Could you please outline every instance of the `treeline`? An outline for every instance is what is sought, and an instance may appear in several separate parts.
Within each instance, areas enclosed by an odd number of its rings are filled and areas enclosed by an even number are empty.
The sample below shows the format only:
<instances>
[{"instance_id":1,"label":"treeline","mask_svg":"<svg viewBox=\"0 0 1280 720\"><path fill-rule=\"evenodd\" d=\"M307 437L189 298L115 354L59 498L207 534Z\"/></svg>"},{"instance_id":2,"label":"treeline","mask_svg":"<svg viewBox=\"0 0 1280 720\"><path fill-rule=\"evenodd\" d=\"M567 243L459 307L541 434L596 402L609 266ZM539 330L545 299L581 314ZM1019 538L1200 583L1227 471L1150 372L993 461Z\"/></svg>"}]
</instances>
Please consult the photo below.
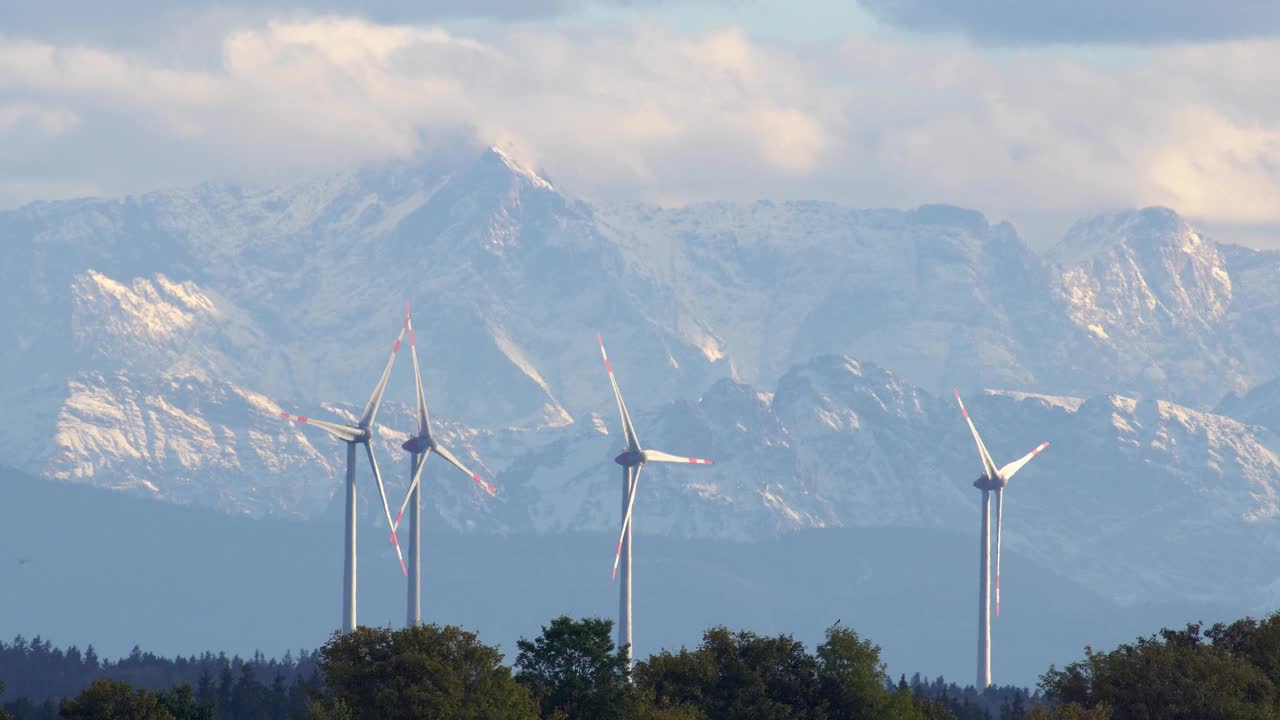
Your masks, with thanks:
<instances>
[{"instance_id":1,"label":"treeline","mask_svg":"<svg viewBox=\"0 0 1280 720\"><path fill-rule=\"evenodd\" d=\"M918 673L908 680L904 674L898 680L897 687L910 689L913 696L934 702L944 707L958 720L1026 720L1031 710L1045 704L1040 692L1032 692L1016 686L992 686L980 691L972 685L963 687L955 683L948 683L942 676L930 681Z\"/></svg>"},{"instance_id":2,"label":"treeline","mask_svg":"<svg viewBox=\"0 0 1280 720\"><path fill-rule=\"evenodd\" d=\"M301 661L234 660L211 656L170 661L137 652L113 664L70 651L60 653L39 641L2 646L6 658L37 658L51 675L47 688L89 677L91 683L71 697L42 701L39 706L11 703L0 718L215 720L219 718L326 720L391 720L425 718L484 720L1064 720L1202 720L1206 718L1280 720L1280 615L1206 627L1197 624L1160 632L1102 653L1086 647L1084 659L1041 675L1039 694L1016 688L975 689L921 677L889 679L877 646L837 623L812 651L788 635L766 636L719 627L707 630L696 648L659 652L629 669L624 652L614 646L610 620L556 618L534 640L522 639L512 666L498 650L458 627L429 625L402 630L367 628L333 636L317 653L301 653ZM185 678L162 690L167 672ZM24 684L42 670L25 666ZM82 675L65 674L64 668L81 668ZM259 673L274 673L265 684Z\"/></svg>"},{"instance_id":3,"label":"treeline","mask_svg":"<svg viewBox=\"0 0 1280 720\"><path fill-rule=\"evenodd\" d=\"M57 649L39 638L0 644L0 677L10 681L7 697L23 697L4 706L15 720L66 718L136 717L156 720L422 718L619 718L693 720L700 718L936 718L1021 720L1025 691L1012 688L975 693L944 682L887 678L878 647L837 623L813 653L796 639L712 627L695 649L658 653L628 670L625 654L613 645L611 620L559 618L551 622L535 639L519 641L513 668L496 648L482 644L476 635L454 627L425 626L402 631L366 627L345 635L335 634L321 650L275 661L256 656L247 660L211 654L170 660L137 650L115 662L102 661L93 650Z\"/></svg>"},{"instance_id":4,"label":"treeline","mask_svg":"<svg viewBox=\"0 0 1280 720\"><path fill-rule=\"evenodd\" d=\"M128 656L114 661L102 660L91 645L82 652L76 645L64 650L37 636L29 641L20 636L8 644L0 640L0 679L6 687L0 697L0 706L16 720L47 720L60 717L61 699L76 696L96 681L117 681L139 690L180 692L184 686L194 705L215 710L209 720L246 718L281 719L306 713L309 688L321 686L318 652L302 650L296 656L290 651L281 659L267 659L259 653L248 659L208 653L199 656L164 658L135 647Z\"/></svg>"}]
</instances>

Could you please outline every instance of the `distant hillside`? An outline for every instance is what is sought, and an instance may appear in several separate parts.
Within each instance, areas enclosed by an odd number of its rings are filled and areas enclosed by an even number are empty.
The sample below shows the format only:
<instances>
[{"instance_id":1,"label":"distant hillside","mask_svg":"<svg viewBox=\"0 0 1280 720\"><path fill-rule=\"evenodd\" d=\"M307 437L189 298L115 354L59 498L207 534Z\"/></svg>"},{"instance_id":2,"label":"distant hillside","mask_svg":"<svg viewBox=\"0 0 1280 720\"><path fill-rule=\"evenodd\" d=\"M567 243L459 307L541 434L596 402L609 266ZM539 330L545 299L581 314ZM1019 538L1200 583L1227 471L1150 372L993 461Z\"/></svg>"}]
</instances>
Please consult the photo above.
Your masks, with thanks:
<instances>
[{"instance_id":1,"label":"distant hillside","mask_svg":"<svg viewBox=\"0 0 1280 720\"><path fill-rule=\"evenodd\" d=\"M160 654L191 654L210 649L249 655L257 648L270 655L320 645L339 620L341 518L308 523L249 519L157 503L107 491L57 485L4 470L0 480L5 500L0 506L0 637L41 635L59 645L93 645L104 658L125 655L136 644ZM836 618L880 642L893 672L921 672L965 680L972 674L976 533L851 529L800 532L755 544L640 536L636 542L635 622L638 654L695 643L706 626L722 624L765 632L790 632L812 644ZM514 654L514 642L561 613L612 617L617 608L617 586L609 582L612 538L604 534L465 536L433 527L424 540L424 611L427 621L462 624ZM1130 638L1134 628L1227 616L1212 608L1158 601L1120 609L1094 593L1038 568L1017 552L1005 552L1005 613L994 627L996 680L1031 686L1042 669L1079 657L1085 643L1104 646ZM404 619L404 580L371 515L362 519L359 610L362 623L399 625Z\"/></svg>"}]
</instances>

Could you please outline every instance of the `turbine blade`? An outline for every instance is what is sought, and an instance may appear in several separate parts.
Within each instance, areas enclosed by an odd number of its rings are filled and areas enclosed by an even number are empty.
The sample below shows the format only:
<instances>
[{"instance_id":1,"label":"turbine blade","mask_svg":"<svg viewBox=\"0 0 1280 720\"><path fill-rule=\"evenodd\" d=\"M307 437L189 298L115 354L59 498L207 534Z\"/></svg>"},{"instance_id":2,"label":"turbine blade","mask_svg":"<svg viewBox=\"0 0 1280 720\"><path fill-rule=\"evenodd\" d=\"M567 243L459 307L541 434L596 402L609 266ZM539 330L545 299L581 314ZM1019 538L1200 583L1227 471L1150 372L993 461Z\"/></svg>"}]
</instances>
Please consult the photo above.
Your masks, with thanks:
<instances>
[{"instance_id":1,"label":"turbine blade","mask_svg":"<svg viewBox=\"0 0 1280 720\"><path fill-rule=\"evenodd\" d=\"M469 476L485 490L491 495L495 495L496 491L490 484L485 481L477 474L473 472L466 467L451 453L445 448L439 445L433 445L432 449L444 459Z\"/></svg>"},{"instance_id":2,"label":"turbine blade","mask_svg":"<svg viewBox=\"0 0 1280 720\"><path fill-rule=\"evenodd\" d=\"M396 357L406 330L407 317L395 342L383 372L368 401L360 418L359 426L367 428L372 426L390 375Z\"/></svg>"},{"instance_id":3,"label":"turbine blade","mask_svg":"<svg viewBox=\"0 0 1280 720\"><path fill-rule=\"evenodd\" d=\"M396 533L395 525L392 521L384 486L371 443L363 442L370 463L384 509L390 530L390 539L395 548L403 573L407 578L407 568L405 564Z\"/></svg>"},{"instance_id":4,"label":"turbine blade","mask_svg":"<svg viewBox=\"0 0 1280 720\"><path fill-rule=\"evenodd\" d=\"M627 509L623 519L612 572L611 580L616 580L622 545L631 522L632 512L635 500L638 480L643 463L639 465L624 468L629 488Z\"/></svg>"},{"instance_id":5,"label":"turbine blade","mask_svg":"<svg viewBox=\"0 0 1280 720\"><path fill-rule=\"evenodd\" d=\"M672 455L664 452L652 450L643 450L645 462L650 462L673 463L689 464L712 465L713 461L706 459Z\"/></svg>"},{"instance_id":6,"label":"turbine blade","mask_svg":"<svg viewBox=\"0 0 1280 720\"><path fill-rule=\"evenodd\" d=\"M989 454L984 444L959 395L958 390L954 390L956 399L959 405L963 415L971 431L977 446L979 450L985 474L990 478L994 480L997 476L996 467Z\"/></svg>"},{"instance_id":7,"label":"turbine blade","mask_svg":"<svg viewBox=\"0 0 1280 720\"><path fill-rule=\"evenodd\" d=\"M598 332L598 340L600 348L615 396L619 411L625 439L628 449L637 453L641 450L637 435L627 409L603 344L602 336Z\"/></svg>"},{"instance_id":8,"label":"turbine blade","mask_svg":"<svg viewBox=\"0 0 1280 720\"><path fill-rule=\"evenodd\" d=\"M1002 478L1007 481L1032 459L1048 446L1049 442L1045 441L1023 457L1000 468L999 473Z\"/></svg>"},{"instance_id":9,"label":"turbine blade","mask_svg":"<svg viewBox=\"0 0 1280 720\"><path fill-rule=\"evenodd\" d=\"M295 422L313 426L324 430L340 440L350 442L358 440L362 435L361 430L349 426L315 419L304 416L296 416L281 411L281 416Z\"/></svg>"},{"instance_id":10,"label":"turbine blade","mask_svg":"<svg viewBox=\"0 0 1280 720\"><path fill-rule=\"evenodd\" d=\"M995 493L996 497L996 553L995 576L995 604L996 616L999 617L1001 604L1000 597L1000 568L1001 548L1002 526L1002 504L1003 488L998 488Z\"/></svg>"},{"instance_id":11,"label":"turbine blade","mask_svg":"<svg viewBox=\"0 0 1280 720\"><path fill-rule=\"evenodd\" d=\"M429 414L421 377L421 373L416 348L415 336L413 331L409 305L406 300L406 318L405 325L408 331L416 390L417 404L418 436L423 437L430 437Z\"/></svg>"},{"instance_id":12,"label":"turbine blade","mask_svg":"<svg viewBox=\"0 0 1280 720\"><path fill-rule=\"evenodd\" d=\"M409 503L413 492L419 486L422 472L431 451L432 449L428 448L421 453L416 453L412 455L412 462L415 462L411 482L407 490L394 522L393 529L397 530L403 516L403 514Z\"/></svg>"}]
</instances>

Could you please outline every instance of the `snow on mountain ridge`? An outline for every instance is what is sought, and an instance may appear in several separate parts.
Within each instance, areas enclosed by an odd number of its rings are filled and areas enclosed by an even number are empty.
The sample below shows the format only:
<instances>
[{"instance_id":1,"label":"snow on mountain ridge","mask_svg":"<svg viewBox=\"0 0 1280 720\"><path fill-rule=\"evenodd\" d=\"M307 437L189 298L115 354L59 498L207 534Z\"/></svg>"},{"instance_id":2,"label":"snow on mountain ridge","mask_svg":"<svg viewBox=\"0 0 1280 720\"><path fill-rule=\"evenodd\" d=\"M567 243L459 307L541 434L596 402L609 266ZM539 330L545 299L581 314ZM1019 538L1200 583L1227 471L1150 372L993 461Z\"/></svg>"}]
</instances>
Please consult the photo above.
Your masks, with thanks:
<instances>
[{"instance_id":1,"label":"snow on mountain ridge","mask_svg":"<svg viewBox=\"0 0 1280 720\"><path fill-rule=\"evenodd\" d=\"M412 299L427 394L454 448L500 489L490 500L447 469L429 471L429 517L461 531L613 529L617 514L616 420L593 335L601 329L647 446L716 458L713 468L646 468L642 533L742 539L812 526L971 528L977 462L947 388L1005 387L971 400L993 453L1009 461L1048 438L1054 448L1019 478L1015 502L1023 519L1006 527L1007 540L1037 558L1113 584L1116 597L1177 588L1180 574L1152 551L1144 581L1087 566L1109 537L1148 551L1138 518L1171 537L1206 535L1211 548L1232 532L1269 542L1278 467L1271 432L1191 410L1264 376L1280 335L1277 257L1214 244L1168 211L1110 216L1080 225L1061 253L1079 261L1056 269L1028 249L1011 228L968 210L933 205L911 210L855 210L828 203L713 203L676 209L587 206L493 151L463 162L427 161L353 173L288 188L253 190L223 185L119 201L89 201L0 213L0 236L15 237L13 263L0 268L0 294L11 307L48 307L46 314L10 313L0 325L16 342L0 349L0 376L25 380L0 395L33 422L0 441L28 469L51 478L98 483L237 512L311 515L329 510L344 460L340 442L280 423L268 410L279 401L296 413L323 406L348 416L367 395L400 324L403 300ZM377 443L390 486L402 490L408 465L396 443L414 420L395 400L411 396L403 356L393 377Z\"/></svg>"},{"instance_id":2,"label":"snow on mountain ridge","mask_svg":"<svg viewBox=\"0 0 1280 720\"><path fill-rule=\"evenodd\" d=\"M1072 320L1082 326L1100 325L1106 338L1122 333L1148 334L1163 326L1197 323L1209 328L1223 318L1232 299L1232 285L1222 254L1172 211L1154 208L1142 211L1117 213L1076 225L1050 254L1064 266L1062 281Z\"/></svg>"}]
</instances>

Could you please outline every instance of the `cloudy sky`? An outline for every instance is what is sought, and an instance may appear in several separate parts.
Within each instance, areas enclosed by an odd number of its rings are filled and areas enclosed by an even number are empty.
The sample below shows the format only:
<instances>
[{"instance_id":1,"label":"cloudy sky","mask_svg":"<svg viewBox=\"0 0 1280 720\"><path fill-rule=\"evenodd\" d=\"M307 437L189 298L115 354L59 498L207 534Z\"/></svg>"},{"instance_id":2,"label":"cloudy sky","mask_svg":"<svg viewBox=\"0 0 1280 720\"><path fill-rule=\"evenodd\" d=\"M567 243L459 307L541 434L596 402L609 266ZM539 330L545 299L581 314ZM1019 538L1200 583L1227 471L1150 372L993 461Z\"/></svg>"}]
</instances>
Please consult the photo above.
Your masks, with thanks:
<instances>
[{"instance_id":1,"label":"cloudy sky","mask_svg":"<svg viewBox=\"0 0 1280 720\"><path fill-rule=\"evenodd\" d=\"M1036 247L1054 242L1074 218L1109 209L1162 203L1194 218L1221 239L1280 246L1280 9L1273 0L1082 0L1067 4L1019 0L656 0L187 0L67 1L5 4L0 26L0 209L40 199L133 193L218 179L270 182L414 156L462 134L481 144L501 143L579 197L677 203L708 199L829 199L855 206L909 206L934 201L965 205L1013 222Z\"/></svg>"}]
</instances>

